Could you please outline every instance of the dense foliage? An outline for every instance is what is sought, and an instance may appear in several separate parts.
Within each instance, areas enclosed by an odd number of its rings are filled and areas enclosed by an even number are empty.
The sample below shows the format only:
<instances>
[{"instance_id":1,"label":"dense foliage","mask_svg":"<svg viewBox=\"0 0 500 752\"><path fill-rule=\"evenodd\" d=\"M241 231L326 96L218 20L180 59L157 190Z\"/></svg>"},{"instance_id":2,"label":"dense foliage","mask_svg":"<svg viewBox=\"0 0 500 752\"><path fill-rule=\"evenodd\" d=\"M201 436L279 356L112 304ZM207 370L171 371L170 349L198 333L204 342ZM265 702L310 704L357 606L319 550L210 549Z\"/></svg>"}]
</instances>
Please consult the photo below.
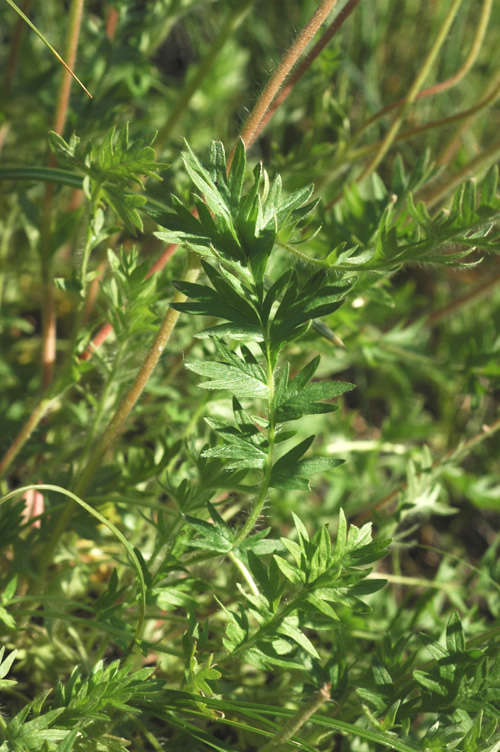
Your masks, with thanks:
<instances>
[{"instance_id":1,"label":"dense foliage","mask_svg":"<svg viewBox=\"0 0 500 752\"><path fill-rule=\"evenodd\" d=\"M500 7L491 1L361 0L281 3L181 0L23 3L6 2L0 10L3 105L0 126L0 549L0 752L115 752L157 750L376 752L496 752L500 744L499 428L500 347L498 129ZM91 94L74 82L54 54L55 47Z\"/></svg>"}]
</instances>

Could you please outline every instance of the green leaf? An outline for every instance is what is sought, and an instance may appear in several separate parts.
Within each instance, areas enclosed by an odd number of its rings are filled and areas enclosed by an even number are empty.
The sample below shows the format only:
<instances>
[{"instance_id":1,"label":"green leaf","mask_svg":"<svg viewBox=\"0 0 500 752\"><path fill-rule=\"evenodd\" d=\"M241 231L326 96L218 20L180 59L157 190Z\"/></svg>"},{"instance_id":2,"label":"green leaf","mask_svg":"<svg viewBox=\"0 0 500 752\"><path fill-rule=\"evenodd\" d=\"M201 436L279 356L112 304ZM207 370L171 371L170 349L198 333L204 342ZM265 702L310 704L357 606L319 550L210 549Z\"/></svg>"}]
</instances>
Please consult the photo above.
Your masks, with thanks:
<instances>
[{"instance_id":1,"label":"green leaf","mask_svg":"<svg viewBox=\"0 0 500 752\"><path fill-rule=\"evenodd\" d=\"M308 593L304 600L308 604L316 611L326 616L334 621L338 622L340 621L339 617L331 606L326 601L319 597L314 593Z\"/></svg>"},{"instance_id":2,"label":"green leaf","mask_svg":"<svg viewBox=\"0 0 500 752\"><path fill-rule=\"evenodd\" d=\"M226 225L232 228L232 219L229 208L223 199L218 188L213 181L208 171L202 165L187 143L186 142L187 152L183 152L183 158L187 171L193 182L198 188L205 199L208 206L215 216L224 219Z\"/></svg>"},{"instance_id":3,"label":"green leaf","mask_svg":"<svg viewBox=\"0 0 500 752\"><path fill-rule=\"evenodd\" d=\"M320 457L316 457L300 459L311 445L315 437L311 436L300 443L291 449L273 465L271 476L270 485L275 488L284 489L309 489L309 477L311 473L320 472L337 466L345 462L339 459Z\"/></svg>"},{"instance_id":4,"label":"green leaf","mask_svg":"<svg viewBox=\"0 0 500 752\"><path fill-rule=\"evenodd\" d=\"M241 138L239 138L236 147L231 167L228 178L228 185L231 196L231 205L233 210L237 208L239 204L245 175L246 165L245 145Z\"/></svg>"},{"instance_id":5,"label":"green leaf","mask_svg":"<svg viewBox=\"0 0 500 752\"><path fill-rule=\"evenodd\" d=\"M234 359L231 364L218 362L214 363L190 360L185 363L186 368L208 379L199 384L201 388L228 390L239 399L256 398L267 398L268 391L264 373L260 367L251 367L242 360L238 364Z\"/></svg>"},{"instance_id":6,"label":"green leaf","mask_svg":"<svg viewBox=\"0 0 500 752\"><path fill-rule=\"evenodd\" d=\"M230 529L221 530L214 525L204 520L186 515L185 519L199 534L201 538L192 539L188 545L207 550L217 551L223 553L227 553L232 550L232 543Z\"/></svg>"},{"instance_id":7,"label":"green leaf","mask_svg":"<svg viewBox=\"0 0 500 752\"><path fill-rule=\"evenodd\" d=\"M464 653L466 645L462 625L458 614L455 610L451 615L446 630L446 642L447 648L450 654L455 654Z\"/></svg>"},{"instance_id":8,"label":"green leaf","mask_svg":"<svg viewBox=\"0 0 500 752\"><path fill-rule=\"evenodd\" d=\"M5 647L0 647L0 688L4 687L13 686L18 682L14 680L7 680L4 678L8 673L15 659L17 654L17 650L13 650L4 660L3 658L5 651Z\"/></svg>"},{"instance_id":9,"label":"green leaf","mask_svg":"<svg viewBox=\"0 0 500 752\"><path fill-rule=\"evenodd\" d=\"M443 697L447 695L447 688L437 680L437 679L426 672L418 670L414 670L412 673L413 676L420 685L433 694Z\"/></svg>"},{"instance_id":10,"label":"green leaf","mask_svg":"<svg viewBox=\"0 0 500 752\"><path fill-rule=\"evenodd\" d=\"M288 283L288 287L272 319L271 332L271 343L273 348L277 348L301 335L313 319L318 318L333 312L341 305L347 293L348 287L345 282L334 285L324 284L327 275L323 270L312 275L303 285L299 286L296 274L292 274Z\"/></svg>"},{"instance_id":11,"label":"green leaf","mask_svg":"<svg viewBox=\"0 0 500 752\"><path fill-rule=\"evenodd\" d=\"M273 558L282 573L287 580L293 584L298 584L304 582L305 578L303 574L300 570L293 566L289 564L286 560L279 556L275 555L274 554Z\"/></svg>"},{"instance_id":12,"label":"green leaf","mask_svg":"<svg viewBox=\"0 0 500 752\"><path fill-rule=\"evenodd\" d=\"M290 638L306 651L310 655L318 659L320 657L316 649L312 643L301 630L292 624L290 620L284 620L281 624L278 630L278 633Z\"/></svg>"},{"instance_id":13,"label":"green leaf","mask_svg":"<svg viewBox=\"0 0 500 752\"><path fill-rule=\"evenodd\" d=\"M292 381L280 384L280 388L276 390L275 404L276 408L276 419L280 422L298 419L308 414L321 414L335 411L339 407L331 404L325 404L322 400L330 399L340 395L354 388L354 385L342 382L325 382L309 383L319 365L320 357L318 356L306 365ZM288 370L282 378L288 379Z\"/></svg>"},{"instance_id":14,"label":"green leaf","mask_svg":"<svg viewBox=\"0 0 500 752\"><path fill-rule=\"evenodd\" d=\"M73 748L75 742L78 737L79 733L80 733L77 728L72 731L68 732L66 737L63 740L57 747L57 752L70 752Z\"/></svg>"}]
</instances>

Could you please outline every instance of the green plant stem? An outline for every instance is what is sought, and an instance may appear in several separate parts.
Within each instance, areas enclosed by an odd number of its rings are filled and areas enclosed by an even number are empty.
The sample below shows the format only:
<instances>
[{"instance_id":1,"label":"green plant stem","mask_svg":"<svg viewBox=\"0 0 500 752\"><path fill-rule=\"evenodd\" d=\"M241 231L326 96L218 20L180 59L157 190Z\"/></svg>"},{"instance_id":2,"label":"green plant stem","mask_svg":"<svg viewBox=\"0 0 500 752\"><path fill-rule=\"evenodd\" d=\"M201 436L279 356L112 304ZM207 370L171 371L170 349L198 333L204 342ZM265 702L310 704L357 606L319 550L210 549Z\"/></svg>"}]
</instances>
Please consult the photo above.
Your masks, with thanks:
<instances>
[{"instance_id":1,"label":"green plant stem","mask_svg":"<svg viewBox=\"0 0 500 752\"><path fill-rule=\"evenodd\" d=\"M232 34L242 22L256 0L244 0L228 17L224 25L217 36L209 52L201 62L195 74L187 84L164 126L159 129L155 144L156 148L161 148L168 140L187 108L193 96L200 87L212 68L219 54Z\"/></svg>"},{"instance_id":2,"label":"green plant stem","mask_svg":"<svg viewBox=\"0 0 500 752\"><path fill-rule=\"evenodd\" d=\"M476 60L482 45L488 26L493 0L484 0L476 29L475 35L468 54L463 64L452 76L441 82L418 92L415 100L419 100L445 91L453 87L463 79L471 69ZM382 109L374 115L361 126L353 137L353 143L373 125L389 113L404 103L404 99L392 103Z\"/></svg>"},{"instance_id":3,"label":"green plant stem","mask_svg":"<svg viewBox=\"0 0 500 752\"><path fill-rule=\"evenodd\" d=\"M364 169L358 179L358 183L362 181L375 171L389 149L393 142L409 109L415 100L424 81L429 74L440 50L448 35L451 26L461 4L463 0L454 0L447 14L439 32L418 74L411 85L407 95L404 99L400 109L397 115L393 121L385 137L379 146L376 154L370 163Z\"/></svg>"},{"instance_id":4,"label":"green plant stem","mask_svg":"<svg viewBox=\"0 0 500 752\"><path fill-rule=\"evenodd\" d=\"M248 569L245 565L234 553L230 552L228 556L235 566L239 569L247 583L254 596L259 596L260 594L258 589Z\"/></svg>"},{"instance_id":5,"label":"green plant stem","mask_svg":"<svg viewBox=\"0 0 500 752\"><path fill-rule=\"evenodd\" d=\"M104 456L122 429L125 422L140 396L160 358L174 328L179 316L179 312L170 307L161 324L157 334L142 365L131 386L125 395L117 410L91 454L73 489L73 493L77 496L81 496L86 490L91 480L98 468ZM58 520L39 558L39 571L45 572L50 564L57 544L61 536L65 531L76 509L76 504L75 500L70 500ZM198 257L193 254L189 254L185 271L182 277L183 281L194 282L198 276L200 269L200 263ZM184 302L187 298L181 293L177 291L171 302L175 303Z\"/></svg>"},{"instance_id":6,"label":"green plant stem","mask_svg":"<svg viewBox=\"0 0 500 752\"><path fill-rule=\"evenodd\" d=\"M246 122L240 136L244 143L246 148L253 142L263 119L274 98L281 88L287 76L332 10L337 0L322 0L320 5L284 56L274 74L269 81ZM229 173L236 149L236 144L227 161L227 173Z\"/></svg>"},{"instance_id":7,"label":"green plant stem","mask_svg":"<svg viewBox=\"0 0 500 752\"><path fill-rule=\"evenodd\" d=\"M316 692L312 696L283 726L267 743L260 747L259 752L274 752L292 738L322 705L330 699L331 685L326 683Z\"/></svg>"},{"instance_id":8,"label":"green plant stem","mask_svg":"<svg viewBox=\"0 0 500 752\"><path fill-rule=\"evenodd\" d=\"M235 546L238 546L252 531L261 513L267 498L270 484L271 478L276 430L274 415L274 372L270 350L268 345L267 354L267 375L268 397L269 414L268 415L269 424L268 435L268 453L267 462L261 487L257 499L249 516L246 522L239 532L234 541Z\"/></svg>"},{"instance_id":9,"label":"green plant stem","mask_svg":"<svg viewBox=\"0 0 500 752\"><path fill-rule=\"evenodd\" d=\"M430 122L410 129L399 134L394 138L394 143L398 143L419 135L433 129L445 127L445 126L468 119L478 114L483 110L492 105L500 97L500 76L490 91L483 97L472 107L468 109L435 121ZM346 159L351 162L365 156L376 149L381 145L377 144L369 144L347 153Z\"/></svg>"}]
</instances>

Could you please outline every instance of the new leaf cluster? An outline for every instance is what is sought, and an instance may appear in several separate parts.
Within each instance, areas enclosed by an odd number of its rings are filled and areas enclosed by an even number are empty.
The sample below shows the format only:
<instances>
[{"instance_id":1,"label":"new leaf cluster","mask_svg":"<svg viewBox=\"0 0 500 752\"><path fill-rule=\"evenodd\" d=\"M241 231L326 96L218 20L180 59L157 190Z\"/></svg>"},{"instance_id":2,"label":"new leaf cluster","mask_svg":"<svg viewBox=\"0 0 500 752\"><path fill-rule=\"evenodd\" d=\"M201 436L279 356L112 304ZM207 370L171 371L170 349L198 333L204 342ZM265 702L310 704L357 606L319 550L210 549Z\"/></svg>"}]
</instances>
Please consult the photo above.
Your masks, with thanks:
<instances>
[{"instance_id":1,"label":"new leaf cluster","mask_svg":"<svg viewBox=\"0 0 500 752\"><path fill-rule=\"evenodd\" d=\"M194 197L196 212L191 213L174 197L175 213L155 214L156 220L170 231L156 234L165 241L182 243L205 257L202 263L206 283L176 282L174 286L190 300L174 304L174 308L185 313L221 318L226 322L205 329L201 336L215 341L216 361L189 360L186 367L203 377L200 387L213 390L228 390L233 396L234 426L213 419L209 423L220 439L219 445L204 450L204 457L224 458L227 469L268 471L268 486L280 489L308 489L311 474L336 466L341 460L323 457L303 458L315 437L311 436L286 451L277 461L273 455L268 434L273 433L273 444L279 444L293 437L294 431L283 431L283 424L307 415L334 411L338 406L325 402L353 388L351 384L340 382L311 382L320 361L316 357L292 378L289 363L277 367L279 355L286 344L304 334L314 319L333 313L342 303L351 284L345 281L330 283L324 270L301 271L300 279L295 269L288 269L273 279L274 268L271 259L279 234L292 234L305 220L314 206L309 201L312 186L283 197L279 176L271 183L259 164L255 169L253 185L247 194L242 194L246 164L244 146L240 140L228 176L222 143L212 143L208 168L204 167L190 149L184 155L186 169L202 195ZM242 403L257 400L265 404L260 416L250 416Z\"/></svg>"}]
</instances>

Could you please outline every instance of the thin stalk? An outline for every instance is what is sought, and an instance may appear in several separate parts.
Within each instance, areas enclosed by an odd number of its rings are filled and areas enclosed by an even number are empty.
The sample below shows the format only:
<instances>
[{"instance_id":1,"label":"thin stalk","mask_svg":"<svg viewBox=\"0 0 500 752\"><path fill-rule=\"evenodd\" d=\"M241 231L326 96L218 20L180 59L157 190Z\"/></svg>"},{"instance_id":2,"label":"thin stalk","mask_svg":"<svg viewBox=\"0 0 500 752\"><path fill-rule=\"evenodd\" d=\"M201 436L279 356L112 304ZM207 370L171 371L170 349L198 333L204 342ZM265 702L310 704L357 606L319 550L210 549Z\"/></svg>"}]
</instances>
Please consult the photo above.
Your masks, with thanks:
<instances>
[{"instance_id":1,"label":"thin stalk","mask_svg":"<svg viewBox=\"0 0 500 752\"><path fill-rule=\"evenodd\" d=\"M500 97L500 76L488 93L484 96L474 105L470 108L438 120L434 121L412 128L397 135L393 143L400 142L421 134L429 130L446 126L472 117L493 104ZM347 153L346 159L350 162L354 161L366 155L380 147L379 143L369 144Z\"/></svg>"},{"instance_id":2,"label":"thin stalk","mask_svg":"<svg viewBox=\"0 0 500 752\"><path fill-rule=\"evenodd\" d=\"M22 16L19 16L16 23L12 36L9 53L5 65L4 88L4 96L9 97L12 82L16 69L19 56L20 46L23 32L26 27L26 24ZM24 15L29 13L33 0L25 0L22 7L22 11Z\"/></svg>"},{"instance_id":3,"label":"thin stalk","mask_svg":"<svg viewBox=\"0 0 500 752\"><path fill-rule=\"evenodd\" d=\"M287 76L332 10L337 0L322 0L322 2L290 48L285 54L277 69L266 86L250 115L240 135L246 148L252 143L263 119L274 98L282 87ZM236 149L236 144L227 162L227 173L229 173Z\"/></svg>"},{"instance_id":4,"label":"thin stalk","mask_svg":"<svg viewBox=\"0 0 500 752\"><path fill-rule=\"evenodd\" d=\"M500 153L500 138L497 138L490 146L452 175L445 181L432 190L417 196L418 200L423 200L428 208L431 208L437 204L466 179L475 174L480 170L486 168L493 163Z\"/></svg>"},{"instance_id":5,"label":"thin stalk","mask_svg":"<svg viewBox=\"0 0 500 752\"><path fill-rule=\"evenodd\" d=\"M79 84L91 99L93 97L83 84L74 73L72 70L72 66L67 64L44 36L16 4L13 0L6 0L6 1L43 42L68 72Z\"/></svg>"},{"instance_id":6,"label":"thin stalk","mask_svg":"<svg viewBox=\"0 0 500 752\"><path fill-rule=\"evenodd\" d=\"M302 727L321 706L330 699L331 688L331 684L324 684L318 691L314 693L310 699L286 722L266 744L259 748L259 752L276 752L277 749L289 741Z\"/></svg>"},{"instance_id":7,"label":"thin stalk","mask_svg":"<svg viewBox=\"0 0 500 752\"><path fill-rule=\"evenodd\" d=\"M246 0L230 14L215 40L209 52L201 62L194 76L187 84L164 126L160 128L155 143L156 147L160 148L167 142L176 126L186 110L193 96L209 73L216 59L229 38L242 22L249 11L255 0Z\"/></svg>"},{"instance_id":8,"label":"thin stalk","mask_svg":"<svg viewBox=\"0 0 500 752\"><path fill-rule=\"evenodd\" d=\"M119 11L115 6L111 5L106 9L106 35L110 41L113 41L115 36L117 26L119 18Z\"/></svg>"},{"instance_id":9,"label":"thin stalk","mask_svg":"<svg viewBox=\"0 0 500 752\"><path fill-rule=\"evenodd\" d=\"M440 50L448 35L451 26L463 0L454 0L447 14L439 32L418 74L411 85L407 95L404 99L400 109L379 147L375 156L362 172L357 182L361 182L374 172L386 154L393 142L409 109L415 100L424 81L429 74Z\"/></svg>"},{"instance_id":10,"label":"thin stalk","mask_svg":"<svg viewBox=\"0 0 500 752\"><path fill-rule=\"evenodd\" d=\"M56 322L51 250L51 222L53 198L53 183L47 183L45 189L40 248L42 280L42 388L46 389L52 380L56 356ZM72 0L70 8L68 26L66 37L66 48L65 55L67 62L61 78L53 127L55 132L62 136L66 120L72 79L71 71L75 64L83 10L84 0ZM51 154L48 161L48 167L54 167L56 163L54 156Z\"/></svg>"},{"instance_id":11,"label":"thin stalk","mask_svg":"<svg viewBox=\"0 0 500 752\"><path fill-rule=\"evenodd\" d=\"M260 594L258 589L248 569L245 565L234 553L230 552L228 556L235 566L239 569L247 583L254 596L258 597Z\"/></svg>"},{"instance_id":12,"label":"thin stalk","mask_svg":"<svg viewBox=\"0 0 500 752\"><path fill-rule=\"evenodd\" d=\"M287 82L275 98L262 119L257 130L252 139L253 142L270 120L292 91L295 86L340 28L361 0L349 0L321 37L294 72L288 77Z\"/></svg>"},{"instance_id":13,"label":"thin stalk","mask_svg":"<svg viewBox=\"0 0 500 752\"><path fill-rule=\"evenodd\" d=\"M463 64L452 76L441 82L418 92L415 100L419 100L440 93L453 87L463 79L471 69L476 60L484 40L490 17L493 0L484 0L476 30L469 52ZM353 140L356 140L373 125L386 115L398 107L404 104L404 99L401 99L383 108L362 125L355 135Z\"/></svg>"},{"instance_id":14,"label":"thin stalk","mask_svg":"<svg viewBox=\"0 0 500 752\"><path fill-rule=\"evenodd\" d=\"M268 397L269 414L268 415L269 422L268 437L268 454L266 466L259 494L251 512L246 522L239 532L234 541L235 547L239 545L252 531L261 513L266 501L271 479L276 429L274 414L274 372L270 350L268 345L267 354L267 375Z\"/></svg>"},{"instance_id":15,"label":"thin stalk","mask_svg":"<svg viewBox=\"0 0 500 752\"><path fill-rule=\"evenodd\" d=\"M457 312L468 305L473 303L487 294L493 291L496 286L500 283L500 273L487 277L483 283L464 295L452 301L444 307L437 310L430 314L425 320L424 325L428 327L433 327L444 319L449 318Z\"/></svg>"},{"instance_id":16,"label":"thin stalk","mask_svg":"<svg viewBox=\"0 0 500 752\"><path fill-rule=\"evenodd\" d=\"M104 456L122 429L124 424L140 396L160 358L169 340L180 313L170 307L160 326L157 334L144 361L131 386L125 395L117 410L91 454L87 463L76 482L72 491L77 496L84 494L91 480L98 468ZM46 571L52 559L53 553L61 536L65 531L75 511L77 504L74 500L70 499L59 517L50 537L41 553L39 561L39 568L42 573ZM182 277L183 281L194 282L198 276L200 269L200 262L194 254L189 254L185 271ZM185 302L186 296L177 291L173 298L172 303Z\"/></svg>"},{"instance_id":17,"label":"thin stalk","mask_svg":"<svg viewBox=\"0 0 500 752\"><path fill-rule=\"evenodd\" d=\"M73 327L73 334L66 352L66 356L60 367L59 374L56 380L46 391L34 408L31 414L15 438L10 447L0 462L0 479L8 469L33 432L45 416L51 405L55 404L64 391L64 384L72 365L73 351L78 336L80 325L86 305L82 303L78 311ZM84 274L91 247L92 236L91 227L91 218L99 202L99 191L93 197L91 206L88 213L88 219L84 225L85 238L83 242L82 267L82 274ZM81 283L84 284L84 276Z\"/></svg>"},{"instance_id":18,"label":"thin stalk","mask_svg":"<svg viewBox=\"0 0 500 752\"><path fill-rule=\"evenodd\" d=\"M92 356L93 352L108 338L113 331L112 325L107 323L102 326L89 344L84 352L81 356L81 360L89 360ZM146 279L164 268L178 247L178 244L171 244L166 247L160 256L147 272Z\"/></svg>"},{"instance_id":19,"label":"thin stalk","mask_svg":"<svg viewBox=\"0 0 500 752\"><path fill-rule=\"evenodd\" d=\"M0 478L3 476L19 453L24 445L45 415L52 404L56 402L57 398L44 398L35 406L28 419L12 443L4 456L0 462Z\"/></svg>"},{"instance_id":20,"label":"thin stalk","mask_svg":"<svg viewBox=\"0 0 500 752\"><path fill-rule=\"evenodd\" d=\"M442 582L434 580L430 580L423 578L406 576L398 574L391 574L384 572L383 575L383 579L390 583L398 585L410 586L441 590L445 592L452 593L458 591L461 586L455 582ZM376 579L381 575L377 574L378 575L368 575L367 579ZM433 549L432 547L424 547Z\"/></svg>"}]
</instances>

